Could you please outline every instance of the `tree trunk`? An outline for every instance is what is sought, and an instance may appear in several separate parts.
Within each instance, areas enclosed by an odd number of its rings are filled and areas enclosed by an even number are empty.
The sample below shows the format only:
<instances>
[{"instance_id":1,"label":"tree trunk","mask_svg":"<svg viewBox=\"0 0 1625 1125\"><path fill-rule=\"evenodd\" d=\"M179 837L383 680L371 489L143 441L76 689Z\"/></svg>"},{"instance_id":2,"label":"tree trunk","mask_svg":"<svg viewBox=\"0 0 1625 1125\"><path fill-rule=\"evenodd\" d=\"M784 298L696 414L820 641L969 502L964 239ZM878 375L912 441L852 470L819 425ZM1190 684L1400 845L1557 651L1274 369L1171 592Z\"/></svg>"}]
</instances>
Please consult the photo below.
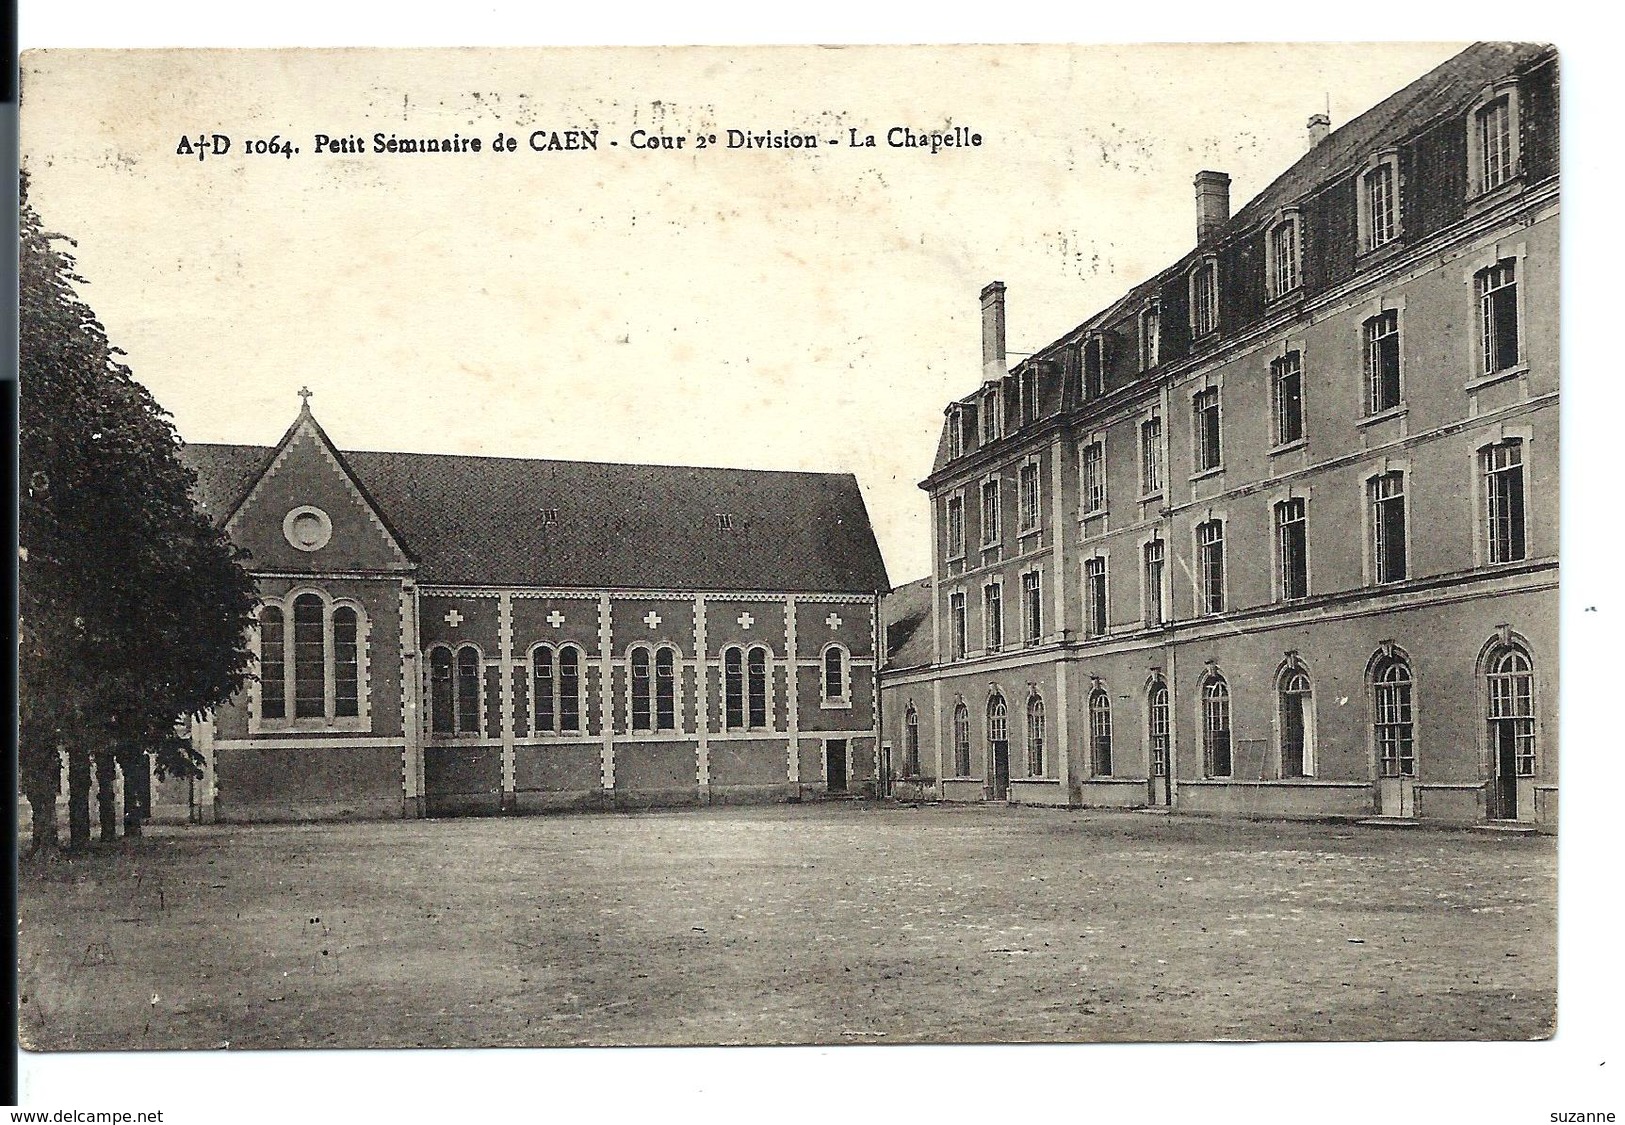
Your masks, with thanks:
<instances>
[{"instance_id":1,"label":"tree trunk","mask_svg":"<svg viewBox=\"0 0 1625 1125\"><path fill-rule=\"evenodd\" d=\"M73 851L87 847L90 841L90 819L89 800L91 784L91 762L89 749L81 742L76 740L68 747L69 846Z\"/></svg>"},{"instance_id":2,"label":"tree trunk","mask_svg":"<svg viewBox=\"0 0 1625 1125\"><path fill-rule=\"evenodd\" d=\"M149 756L142 748L121 747L118 762L123 775L124 835L128 837L141 837L143 820L151 815L151 777Z\"/></svg>"},{"instance_id":3,"label":"tree trunk","mask_svg":"<svg viewBox=\"0 0 1625 1125\"><path fill-rule=\"evenodd\" d=\"M118 822L116 802L116 788L117 768L111 748L103 748L94 753L94 761L97 786L97 806L99 825L99 837L102 843L116 842L118 835Z\"/></svg>"},{"instance_id":4,"label":"tree trunk","mask_svg":"<svg viewBox=\"0 0 1625 1125\"><path fill-rule=\"evenodd\" d=\"M57 802L61 783L61 768L60 757L54 745L47 748L32 746L23 748L20 761L24 793L30 805L32 826L30 854L37 854L43 850L53 851L58 848Z\"/></svg>"}]
</instances>

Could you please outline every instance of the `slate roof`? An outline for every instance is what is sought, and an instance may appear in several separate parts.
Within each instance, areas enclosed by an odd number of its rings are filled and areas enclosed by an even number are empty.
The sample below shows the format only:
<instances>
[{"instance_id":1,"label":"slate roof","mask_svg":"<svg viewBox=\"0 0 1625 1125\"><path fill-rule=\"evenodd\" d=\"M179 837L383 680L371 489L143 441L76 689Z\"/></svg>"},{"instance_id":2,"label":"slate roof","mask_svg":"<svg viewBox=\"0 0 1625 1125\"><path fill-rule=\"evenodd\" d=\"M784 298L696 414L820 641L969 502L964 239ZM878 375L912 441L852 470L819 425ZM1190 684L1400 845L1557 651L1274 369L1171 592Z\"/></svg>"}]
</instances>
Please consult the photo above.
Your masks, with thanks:
<instances>
[{"instance_id":1,"label":"slate roof","mask_svg":"<svg viewBox=\"0 0 1625 1125\"><path fill-rule=\"evenodd\" d=\"M543 586L565 588L850 593L883 593L890 585L858 483L853 475L386 452L343 452L341 458L418 567L418 579L427 584ZM228 517L270 461L274 449L262 446L190 444L181 455L198 473L196 492L203 509L219 521ZM718 531L720 513L733 516L733 531ZM544 522L544 509L557 509L555 523Z\"/></svg>"},{"instance_id":2,"label":"slate roof","mask_svg":"<svg viewBox=\"0 0 1625 1125\"><path fill-rule=\"evenodd\" d=\"M882 600L881 617L885 629L886 669L895 670L926 666L932 662L934 654L930 623L932 599L932 581L929 576L897 587Z\"/></svg>"}]
</instances>

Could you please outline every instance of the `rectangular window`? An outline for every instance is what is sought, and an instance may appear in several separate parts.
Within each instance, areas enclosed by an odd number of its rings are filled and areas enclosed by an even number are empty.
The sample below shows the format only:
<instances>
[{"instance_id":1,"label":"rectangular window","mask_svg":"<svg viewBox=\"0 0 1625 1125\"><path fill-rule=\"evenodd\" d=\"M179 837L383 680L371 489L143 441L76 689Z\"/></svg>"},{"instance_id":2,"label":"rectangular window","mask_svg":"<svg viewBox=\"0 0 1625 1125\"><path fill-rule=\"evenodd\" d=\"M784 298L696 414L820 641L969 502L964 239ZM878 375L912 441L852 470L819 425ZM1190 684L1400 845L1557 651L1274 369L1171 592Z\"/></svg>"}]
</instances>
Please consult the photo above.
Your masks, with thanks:
<instances>
[{"instance_id":1,"label":"rectangular window","mask_svg":"<svg viewBox=\"0 0 1625 1125\"><path fill-rule=\"evenodd\" d=\"M1303 498L1292 498L1275 505L1276 538L1280 596L1284 601L1306 597L1308 592L1306 506Z\"/></svg>"},{"instance_id":2,"label":"rectangular window","mask_svg":"<svg viewBox=\"0 0 1625 1125\"><path fill-rule=\"evenodd\" d=\"M1143 421L1140 428L1142 495L1152 495L1160 493L1163 487L1163 463L1160 416Z\"/></svg>"},{"instance_id":3,"label":"rectangular window","mask_svg":"<svg viewBox=\"0 0 1625 1125\"><path fill-rule=\"evenodd\" d=\"M1104 510L1106 503L1106 487L1103 448L1100 442L1092 442L1081 450L1081 499L1084 513L1091 513Z\"/></svg>"},{"instance_id":4,"label":"rectangular window","mask_svg":"<svg viewBox=\"0 0 1625 1125\"><path fill-rule=\"evenodd\" d=\"M1207 262L1198 267L1191 276L1191 327L1193 336L1199 337L1214 331L1217 326L1217 271L1215 263Z\"/></svg>"},{"instance_id":5,"label":"rectangular window","mask_svg":"<svg viewBox=\"0 0 1625 1125\"><path fill-rule=\"evenodd\" d=\"M964 421L962 411L956 406L950 410L948 417L948 453L950 458L958 458L964 453Z\"/></svg>"},{"instance_id":6,"label":"rectangular window","mask_svg":"<svg viewBox=\"0 0 1625 1125\"><path fill-rule=\"evenodd\" d=\"M1374 578L1379 584L1405 580L1407 573L1404 474L1398 470L1372 478L1368 485L1373 543Z\"/></svg>"},{"instance_id":7,"label":"rectangular window","mask_svg":"<svg viewBox=\"0 0 1625 1125\"><path fill-rule=\"evenodd\" d=\"M1283 446L1300 441L1303 437L1302 369L1300 352L1292 351L1271 363L1271 393L1273 408L1273 435L1275 447Z\"/></svg>"},{"instance_id":8,"label":"rectangular window","mask_svg":"<svg viewBox=\"0 0 1625 1125\"><path fill-rule=\"evenodd\" d=\"M1143 593L1145 621L1148 626L1160 626L1167 620L1164 588L1165 544L1160 540L1154 540L1144 545Z\"/></svg>"},{"instance_id":9,"label":"rectangular window","mask_svg":"<svg viewBox=\"0 0 1625 1125\"><path fill-rule=\"evenodd\" d=\"M1022 603L1023 637L1024 643L1029 646L1039 644L1042 638L1042 604L1039 572L1030 572L1022 575Z\"/></svg>"},{"instance_id":10,"label":"rectangular window","mask_svg":"<svg viewBox=\"0 0 1625 1125\"><path fill-rule=\"evenodd\" d=\"M1363 322L1365 362L1367 381L1366 411L1369 416L1399 407L1402 401L1399 324L1397 310L1387 310Z\"/></svg>"},{"instance_id":11,"label":"rectangular window","mask_svg":"<svg viewBox=\"0 0 1625 1125\"><path fill-rule=\"evenodd\" d=\"M982 543L986 546L994 545L1000 542L1000 509L999 482L996 478L983 483L981 489Z\"/></svg>"},{"instance_id":12,"label":"rectangular window","mask_svg":"<svg viewBox=\"0 0 1625 1125\"><path fill-rule=\"evenodd\" d=\"M1106 560L1100 556L1084 560L1085 629L1088 636L1104 636L1107 630L1108 617Z\"/></svg>"},{"instance_id":13,"label":"rectangular window","mask_svg":"<svg viewBox=\"0 0 1625 1125\"><path fill-rule=\"evenodd\" d=\"M1160 359L1160 310L1156 304L1152 304L1143 311L1140 318L1140 354L1142 371L1156 366Z\"/></svg>"},{"instance_id":14,"label":"rectangular window","mask_svg":"<svg viewBox=\"0 0 1625 1125\"><path fill-rule=\"evenodd\" d=\"M1504 96L1480 110L1477 115L1478 146L1481 158L1481 183L1483 191L1488 191L1510 180L1514 174L1509 100Z\"/></svg>"},{"instance_id":15,"label":"rectangular window","mask_svg":"<svg viewBox=\"0 0 1625 1125\"><path fill-rule=\"evenodd\" d=\"M949 559L962 557L965 552L964 520L963 499L959 496L952 496L946 500L947 552Z\"/></svg>"},{"instance_id":16,"label":"rectangular window","mask_svg":"<svg viewBox=\"0 0 1625 1125\"><path fill-rule=\"evenodd\" d=\"M1194 455L1197 472L1203 472L1219 468L1222 463L1222 450L1220 430L1220 392L1218 387L1209 387L1193 396L1193 430L1195 445Z\"/></svg>"},{"instance_id":17,"label":"rectangular window","mask_svg":"<svg viewBox=\"0 0 1625 1125\"><path fill-rule=\"evenodd\" d=\"M1474 280L1480 311L1481 335L1481 371L1485 375L1515 367L1519 361L1519 333L1515 261L1508 259L1478 273Z\"/></svg>"},{"instance_id":18,"label":"rectangular window","mask_svg":"<svg viewBox=\"0 0 1625 1125\"><path fill-rule=\"evenodd\" d=\"M1271 229L1271 252L1273 272L1274 295L1278 297L1293 291L1298 286L1298 251L1297 222L1292 219L1285 219Z\"/></svg>"},{"instance_id":19,"label":"rectangular window","mask_svg":"<svg viewBox=\"0 0 1625 1125\"><path fill-rule=\"evenodd\" d=\"M990 584L984 588L984 626L987 652L999 652L1002 648L1002 589L996 584Z\"/></svg>"},{"instance_id":20,"label":"rectangular window","mask_svg":"<svg viewBox=\"0 0 1625 1125\"><path fill-rule=\"evenodd\" d=\"M1373 250L1391 241L1397 233L1397 222L1394 164L1385 163L1364 174L1362 182L1364 212L1366 220L1364 250Z\"/></svg>"},{"instance_id":21,"label":"rectangular window","mask_svg":"<svg viewBox=\"0 0 1625 1125\"><path fill-rule=\"evenodd\" d=\"M1037 463L1029 462L1022 465L1019 471L1019 509L1020 527L1023 532L1036 530L1039 525L1039 471Z\"/></svg>"},{"instance_id":22,"label":"rectangular window","mask_svg":"<svg viewBox=\"0 0 1625 1125\"><path fill-rule=\"evenodd\" d=\"M1224 542L1222 521L1212 520L1198 526L1198 574L1201 599L1200 611L1206 615L1224 612Z\"/></svg>"},{"instance_id":23,"label":"rectangular window","mask_svg":"<svg viewBox=\"0 0 1625 1125\"><path fill-rule=\"evenodd\" d=\"M1486 521L1488 562L1498 563L1522 560L1526 557L1525 502L1525 479L1521 439L1512 439L1487 448L1482 454L1487 506Z\"/></svg>"},{"instance_id":24,"label":"rectangular window","mask_svg":"<svg viewBox=\"0 0 1625 1125\"><path fill-rule=\"evenodd\" d=\"M951 659L958 661L966 658L968 647L968 631L966 597L963 592L950 594L950 607Z\"/></svg>"}]
</instances>

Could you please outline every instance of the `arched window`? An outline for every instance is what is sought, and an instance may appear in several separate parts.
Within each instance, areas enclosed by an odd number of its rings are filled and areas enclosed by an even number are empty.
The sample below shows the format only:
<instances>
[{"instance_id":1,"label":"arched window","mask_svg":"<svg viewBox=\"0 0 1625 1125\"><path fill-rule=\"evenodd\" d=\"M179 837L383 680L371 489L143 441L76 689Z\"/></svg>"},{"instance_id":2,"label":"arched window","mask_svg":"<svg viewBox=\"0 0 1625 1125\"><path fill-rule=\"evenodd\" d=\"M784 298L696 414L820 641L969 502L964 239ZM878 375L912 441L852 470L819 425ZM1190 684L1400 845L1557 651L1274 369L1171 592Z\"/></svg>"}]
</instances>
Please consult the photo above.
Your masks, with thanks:
<instances>
[{"instance_id":1,"label":"arched window","mask_svg":"<svg viewBox=\"0 0 1625 1125\"><path fill-rule=\"evenodd\" d=\"M753 647L747 655L747 694L749 727L754 728L768 728L767 683L768 652L763 648Z\"/></svg>"},{"instance_id":2,"label":"arched window","mask_svg":"<svg viewBox=\"0 0 1625 1125\"><path fill-rule=\"evenodd\" d=\"M480 653L472 645L460 648L457 653L456 684L456 732L460 734L473 733L477 734L480 730Z\"/></svg>"},{"instance_id":3,"label":"arched window","mask_svg":"<svg viewBox=\"0 0 1625 1125\"><path fill-rule=\"evenodd\" d=\"M995 692L989 702L987 716L988 740L992 743L1008 743L1008 722L1007 707L1003 694Z\"/></svg>"},{"instance_id":4,"label":"arched window","mask_svg":"<svg viewBox=\"0 0 1625 1125\"><path fill-rule=\"evenodd\" d=\"M551 646L542 645L535 648L532 653L532 697L534 709L533 723L535 732L552 732L557 730L556 655Z\"/></svg>"},{"instance_id":5,"label":"arched window","mask_svg":"<svg viewBox=\"0 0 1625 1125\"><path fill-rule=\"evenodd\" d=\"M284 665L285 655L283 609L274 605L263 609L260 614L260 712L262 719L286 719L286 678Z\"/></svg>"},{"instance_id":6,"label":"arched window","mask_svg":"<svg viewBox=\"0 0 1625 1125\"><path fill-rule=\"evenodd\" d=\"M662 731L676 730L675 678L676 651L669 647L662 647L657 651L655 661L655 728Z\"/></svg>"},{"instance_id":7,"label":"arched window","mask_svg":"<svg viewBox=\"0 0 1625 1125\"><path fill-rule=\"evenodd\" d=\"M1112 721L1110 697L1104 688L1097 686L1092 690L1089 700L1091 747L1093 758L1093 771L1096 776L1112 776Z\"/></svg>"},{"instance_id":8,"label":"arched window","mask_svg":"<svg viewBox=\"0 0 1625 1125\"><path fill-rule=\"evenodd\" d=\"M558 651L558 675L559 725L561 732L574 733L581 731L581 669L582 657L581 650L573 645L563 645Z\"/></svg>"},{"instance_id":9,"label":"arched window","mask_svg":"<svg viewBox=\"0 0 1625 1125\"><path fill-rule=\"evenodd\" d=\"M1163 777L1169 774L1169 754L1170 748L1169 695L1166 683L1159 678L1152 683L1148 695L1148 730L1150 746L1150 769L1152 777Z\"/></svg>"},{"instance_id":10,"label":"arched window","mask_svg":"<svg viewBox=\"0 0 1625 1125\"><path fill-rule=\"evenodd\" d=\"M823 675L822 682L824 703L845 703L849 701L849 675L847 650L838 645L829 645L823 652Z\"/></svg>"},{"instance_id":11,"label":"arched window","mask_svg":"<svg viewBox=\"0 0 1625 1125\"><path fill-rule=\"evenodd\" d=\"M334 714L338 717L355 717L359 715L359 681L358 618L356 611L348 606L336 607L332 616L334 664Z\"/></svg>"},{"instance_id":12,"label":"arched window","mask_svg":"<svg viewBox=\"0 0 1625 1125\"><path fill-rule=\"evenodd\" d=\"M1204 761L1208 777L1230 777L1232 772L1230 697L1227 684L1221 675L1214 673L1203 683L1202 698Z\"/></svg>"},{"instance_id":13,"label":"arched window","mask_svg":"<svg viewBox=\"0 0 1625 1125\"><path fill-rule=\"evenodd\" d=\"M727 648L723 655L723 683L724 729L741 729L745 727L744 678L744 654L740 648Z\"/></svg>"},{"instance_id":14,"label":"arched window","mask_svg":"<svg viewBox=\"0 0 1625 1125\"><path fill-rule=\"evenodd\" d=\"M904 731L904 777L916 777L920 774L919 757L919 721L918 714L911 702L905 714Z\"/></svg>"},{"instance_id":15,"label":"arched window","mask_svg":"<svg viewBox=\"0 0 1625 1125\"><path fill-rule=\"evenodd\" d=\"M1413 682L1410 667L1403 656L1386 656L1375 664L1372 675L1373 731L1377 755L1379 776L1387 778L1412 777L1416 776L1416 766L1413 723Z\"/></svg>"},{"instance_id":16,"label":"arched window","mask_svg":"<svg viewBox=\"0 0 1625 1125\"><path fill-rule=\"evenodd\" d=\"M342 604L335 606L320 593L308 591L295 595L290 602L263 606L257 617L259 636L259 677L258 720L278 722L289 720L356 720L365 718L365 617L358 607ZM350 722L345 729L358 729L358 723Z\"/></svg>"},{"instance_id":17,"label":"arched window","mask_svg":"<svg viewBox=\"0 0 1625 1125\"><path fill-rule=\"evenodd\" d=\"M953 716L954 754L954 769L956 777L965 777L970 775L971 738L970 721L966 705L962 702L956 705Z\"/></svg>"},{"instance_id":18,"label":"arched window","mask_svg":"<svg viewBox=\"0 0 1625 1125\"><path fill-rule=\"evenodd\" d=\"M325 714L325 643L323 623L323 601L319 595L308 593L297 596L294 602L294 712L296 718L321 717Z\"/></svg>"},{"instance_id":19,"label":"arched window","mask_svg":"<svg viewBox=\"0 0 1625 1125\"><path fill-rule=\"evenodd\" d=\"M630 654L631 706L631 729L635 731L646 731L652 729L652 699L651 658L650 650L641 646L633 649Z\"/></svg>"},{"instance_id":20,"label":"arched window","mask_svg":"<svg viewBox=\"0 0 1625 1125\"><path fill-rule=\"evenodd\" d=\"M1301 664L1292 663L1283 668L1277 682L1279 730L1280 777L1285 778L1308 777L1314 774L1314 727L1311 683L1307 672Z\"/></svg>"},{"instance_id":21,"label":"arched window","mask_svg":"<svg viewBox=\"0 0 1625 1125\"><path fill-rule=\"evenodd\" d=\"M1040 697L1034 695L1029 700L1027 711L1028 770L1030 777L1043 777L1045 769L1044 762L1046 724L1044 706Z\"/></svg>"},{"instance_id":22,"label":"arched window","mask_svg":"<svg viewBox=\"0 0 1625 1125\"><path fill-rule=\"evenodd\" d=\"M1489 699L1488 717L1492 727L1492 744L1498 748L1509 744L1515 776L1532 777L1535 772L1535 718L1532 665L1526 653L1517 648L1508 647L1492 660L1488 677Z\"/></svg>"},{"instance_id":23,"label":"arched window","mask_svg":"<svg viewBox=\"0 0 1625 1125\"><path fill-rule=\"evenodd\" d=\"M430 696L431 730L436 735L449 735L455 731L455 713L452 666L453 660L451 651L444 647L436 647L430 651Z\"/></svg>"}]
</instances>

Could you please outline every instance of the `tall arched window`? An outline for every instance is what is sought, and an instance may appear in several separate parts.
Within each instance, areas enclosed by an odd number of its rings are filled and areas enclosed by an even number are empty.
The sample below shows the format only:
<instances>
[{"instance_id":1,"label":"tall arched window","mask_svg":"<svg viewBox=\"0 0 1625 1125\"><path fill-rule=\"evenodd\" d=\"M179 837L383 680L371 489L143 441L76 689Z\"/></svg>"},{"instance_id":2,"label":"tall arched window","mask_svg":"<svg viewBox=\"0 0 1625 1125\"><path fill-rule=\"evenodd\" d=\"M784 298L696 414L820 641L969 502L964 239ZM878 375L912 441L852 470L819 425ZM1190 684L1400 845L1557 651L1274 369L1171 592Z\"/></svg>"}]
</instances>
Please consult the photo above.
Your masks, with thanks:
<instances>
[{"instance_id":1,"label":"tall arched window","mask_svg":"<svg viewBox=\"0 0 1625 1125\"><path fill-rule=\"evenodd\" d=\"M260 712L262 719L286 719L286 699L285 652L283 610L274 604L263 609L260 614Z\"/></svg>"},{"instance_id":2,"label":"tall arched window","mask_svg":"<svg viewBox=\"0 0 1625 1125\"><path fill-rule=\"evenodd\" d=\"M1163 777L1169 774L1169 754L1170 750L1169 693L1165 682L1159 678L1153 682L1148 694L1148 729L1150 748L1150 769L1152 777Z\"/></svg>"},{"instance_id":3,"label":"tall arched window","mask_svg":"<svg viewBox=\"0 0 1625 1125\"><path fill-rule=\"evenodd\" d=\"M355 610L347 606L341 606L334 609L332 617L333 638L334 696L334 714L338 717L355 717L359 715L359 682L358 617Z\"/></svg>"},{"instance_id":4,"label":"tall arched window","mask_svg":"<svg viewBox=\"0 0 1625 1125\"><path fill-rule=\"evenodd\" d=\"M764 648L754 647L747 654L747 694L749 727L758 729L768 727L767 678L768 653Z\"/></svg>"},{"instance_id":5,"label":"tall arched window","mask_svg":"<svg viewBox=\"0 0 1625 1125\"><path fill-rule=\"evenodd\" d=\"M453 686L453 659L451 651L444 647L436 647L430 651L430 699L431 731L438 735L449 735L455 732L455 708Z\"/></svg>"},{"instance_id":6,"label":"tall arched window","mask_svg":"<svg viewBox=\"0 0 1625 1125\"><path fill-rule=\"evenodd\" d=\"M562 732L574 733L581 731L581 674L582 654L580 649L573 645L565 645L560 648L558 656L559 725Z\"/></svg>"},{"instance_id":7,"label":"tall arched window","mask_svg":"<svg viewBox=\"0 0 1625 1125\"><path fill-rule=\"evenodd\" d=\"M294 602L294 713L296 718L319 717L325 715L325 646L322 598L316 594L306 593L298 596Z\"/></svg>"},{"instance_id":8,"label":"tall arched window","mask_svg":"<svg viewBox=\"0 0 1625 1125\"><path fill-rule=\"evenodd\" d=\"M541 645L532 651L532 696L534 713L533 718L534 731L551 732L557 730L556 655L551 646Z\"/></svg>"},{"instance_id":9,"label":"tall arched window","mask_svg":"<svg viewBox=\"0 0 1625 1125\"><path fill-rule=\"evenodd\" d=\"M850 682L848 663L849 657L844 647L837 645L829 645L824 651L822 660L823 666L822 688L824 703L845 703L849 701Z\"/></svg>"},{"instance_id":10,"label":"tall arched window","mask_svg":"<svg viewBox=\"0 0 1625 1125\"><path fill-rule=\"evenodd\" d=\"M1532 664L1525 652L1515 647L1508 647L1492 660L1488 677L1489 699L1488 716L1492 730L1492 746L1510 746L1515 776L1532 777L1535 773L1535 718Z\"/></svg>"},{"instance_id":11,"label":"tall arched window","mask_svg":"<svg viewBox=\"0 0 1625 1125\"><path fill-rule=\"evenodd\" d=\"M472 646L464 646L457 651L456 666L456 732L460 734L473 733L477 734L480 730L480 653Z\"/></svg>"},{"instance_id":12,"label":"tall arched window","mask_svg":"<svg viewBox=\"0 0 1625 1125\"><path fill-rule=\"evenodd\" d=\"M437 735L479 734L481 729L481 694L480 685L482 660L478 649L471 645L462 646L454 653L445 645L438 645L429 652L430 678L430 730Z\"/></svg>"},{"instance_id":13,"label":"tall arched window","mask_svg":"<svg viewBox=\"0 0 1625 1125\"><path fill-rule=\"evenodd\" d=\"M919 757L919 721L918 714L911 702L905 714L904 729L904 777L916 777L920 774Z\"/></svg>"},{"instance_id":14,"label":"tall arched window","mask_svg":"<svg viewBox=\"0 0 1625 1125\"><path fill-rule=\"evenodd\" d=\"M1099 776L1111 776L1113 772L1112 755L1113 732L1110 697L1103 687L1097 686L1092 690L1089 700L1091 743L1093 758L1093 772Z\"/></svg>"},{"instance_id":15,"label":"tall arched window","mask_svg":"<svg viewBox=\"0 0 1625 1125\"><path fill-rule=\"evenodd\" d=\"M741 729L745 727L744 676L744 654L740 648L727 648L723 655L723 683L724 729Z\"/></svg>"},{"instance_id":16,"label":"tall arched window","mask_svg":"<svg viewBox=\"0 0 1625 1125\"><path fill-rule=\"evenodd\" d=\"M669 647L662 647L656 652L655 667L655 728L662 731L676 730L676 698L675 685L676 651Z\"/></svg>"},{"instance_id":17,"label":"tall arched window","mask_svg":"<svg viewBox=\"0 0 1625 1125\"><path fill-rule=\"evenodd\" d=\"M320 592L304 591L285 603L265 605L258 614L260 687L257 720L275 722L321 720L329 722L366 719L365 616L354 604L333 604ZM341 724L348 730L360 729L362 724L353 721Z\"/></svg>"},{"instance_id":18,"label":"tall arched window","mask_svg":"<svg viewBox=\"0 0 1625 1125\"><path fill-rule=\"evenodd\" d=\"M1301 664L1293 663L1283 668L1277 682L1279 730L1280 777L1285 778L1308 777L1314 774L1314 727L1312 685L1306 670Z\"/></svg>"},{"instance_id":19,"label":"tall arched window","mask_svg":"<svg viewBox=\"0 0 1625 1125\"><path fill-rule=\"evenodd\" d=\"M968 707L961 701L956 705L953 716L954 754L954 769L956 777L965 777L970 775L971 735Z\"/></svg>"},{"instance_id":20,"label":"tall arched window","mask_svg":"<svg viewBox=\"0 0 1625 1125\"><path fill-rule=\"evenodd\" d=\"M1232 773L1230 698L1227 683L1221 675L1214 673L1204 682L1202 690L1202 707L1204 758L1207 775L1211 777L1229 777Z\"/></svg>"},{"instance_id":21,"label":"tall arched window","mask_svg":"<svg viewBox=\"0 0 1625 1125\"><path fill-rule=\"evenodd\" d=\"M643 647L633 648L630 654L631 706L631 729L635 731L646 731L652 729L652 699L651 658L650 650Z\"/></svg>"},{"instance_id":22,"label":"tall arched window","mask_svg":"<svg viewBox=\"0 0 1625 1125\"><path fill-rule=\"evenodd\" d=\"M1045 770L1045 746L1046 724L1044 705L1040 697L1034 695L1029 700L1027 712L1028 774L1032 777L1043 777Z\"/></svg>"},{"instance_id":23,"label":"tall arched window","mask_svg":"<svg viewBox=\"0 0 1625 1125\"><path fill-rule=\"evenodd\" d=\"M1413 680L1408 663L1403 656L1390 655L1376 662L1372 674L1373 732L1380 776L1387 778L1414 777L1416 773L1413 708Z\"/></svg>"}]
</instances>

